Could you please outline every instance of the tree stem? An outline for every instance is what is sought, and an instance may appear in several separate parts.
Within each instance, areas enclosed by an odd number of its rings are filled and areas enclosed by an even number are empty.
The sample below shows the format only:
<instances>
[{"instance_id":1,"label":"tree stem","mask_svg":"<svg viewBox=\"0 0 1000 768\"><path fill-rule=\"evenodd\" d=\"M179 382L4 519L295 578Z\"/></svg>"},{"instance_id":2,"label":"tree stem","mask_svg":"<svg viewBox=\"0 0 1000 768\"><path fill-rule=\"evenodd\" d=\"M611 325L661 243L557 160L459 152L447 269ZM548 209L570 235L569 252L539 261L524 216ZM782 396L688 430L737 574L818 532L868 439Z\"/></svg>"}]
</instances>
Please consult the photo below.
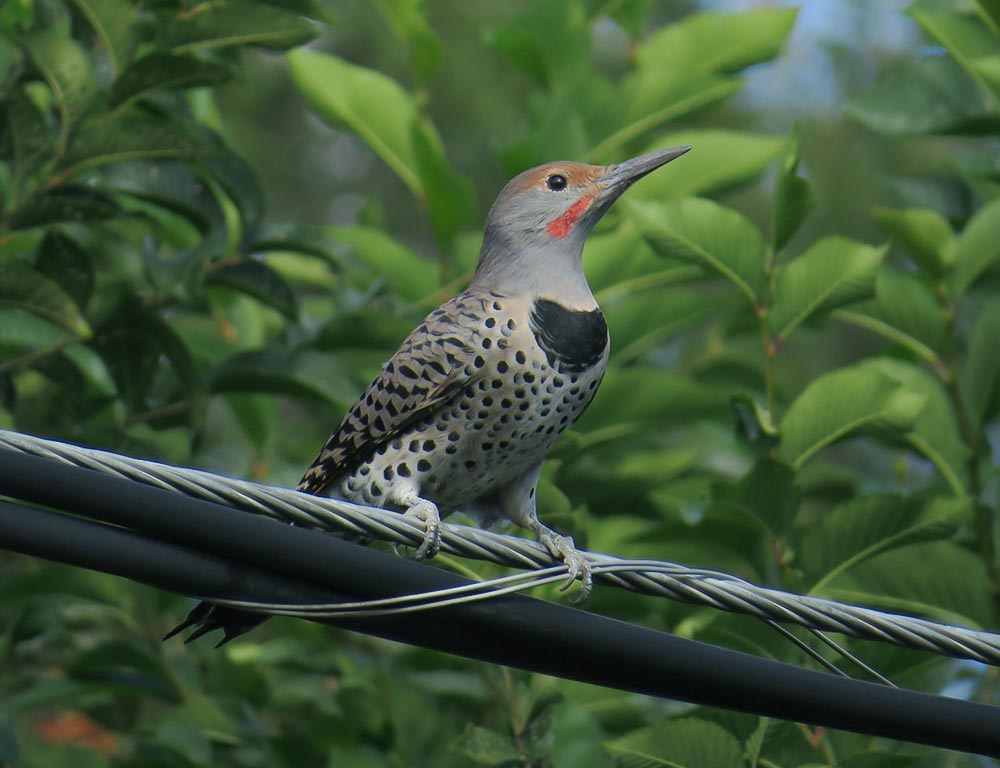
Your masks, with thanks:
<instances>
[{"instance_id":1,"label":"tree stem","mask_svg":"<svg viewBox=\"0 0 1000 768\"><path fill-rule=\"evenodd\" d=\"M72 345L85 342L89 339L78 337L67 337L50 347L25 354L7 361L0 363L0 374L23 369L47 357L57 354Z\"/></svg>"},{"instance_id":2,"label":"tree stem","mask_svg":"<svg viewBox=\"0 0 1000 768\"><path fill-rule=\"evenodd\" d=\"M768 308L763 306L756 306L756 312L760 322L761 340L765 361L765 386L767 410L772 426L776 426L775 405L775 359L777 352L777 347L771 335L768 323Z\"/></svg>"},{"instance_id":3,"label":"tree stem","mask_svg":"<svg viewBox=\"0 0 1000 768\"><path fill-rule=\"evenodd\" d=\"M974 526L980 549L993 589L994 597L1000 596L1000 572L997 568L994 538L995 511L981 501L982 483L980 469L982 450L979 425L970 420L963 394L959 362L956 322L957 308L944 293L939 291L939 296L947 316L947 358L949 375L945 382L950 402L954 411L960 435L966 449L966 457L969 486L968 490L974 506Z\"/></svg>"}]
</instances>

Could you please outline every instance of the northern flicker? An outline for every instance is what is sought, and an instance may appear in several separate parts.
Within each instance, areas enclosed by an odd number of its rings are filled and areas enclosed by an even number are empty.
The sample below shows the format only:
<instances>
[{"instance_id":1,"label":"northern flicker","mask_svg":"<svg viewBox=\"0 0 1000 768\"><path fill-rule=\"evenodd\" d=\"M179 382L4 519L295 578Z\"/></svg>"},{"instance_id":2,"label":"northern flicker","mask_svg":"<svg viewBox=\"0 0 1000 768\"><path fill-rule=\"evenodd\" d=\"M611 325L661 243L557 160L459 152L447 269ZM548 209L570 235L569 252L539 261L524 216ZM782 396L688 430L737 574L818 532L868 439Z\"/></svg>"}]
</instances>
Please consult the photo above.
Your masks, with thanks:
<instances>
[{"instance_id":1,"label":"northern flicker","mask_svg":"<svg viewBox=\"0 0 1000 768\"><path fill-rule=\"evenodd\" d=\"M568 566L569 581L581 579L583 599L591 589L590 565L576 550L573 540L542 525L536 514L536 488L543 461L561 434L590 404L605 372L609 348L608 328L582 270L584 239L619 196L638 179L690 150L686 146L646 154L611 166L596 166L573 162L548 163L523 172L506 184L489 212L477 269L467 290L433 311L404 341L338 427L299 483L298 490L400 511L423 522L427 532L414 557L431 557L438 551L441 516L460 509L485 527L506 519L532 531L545 546ZM189 640L220 626L227 631L224 642L260 622L263 618L202 603L175 632L198 625Z\"/></svg>"}]
</instances>

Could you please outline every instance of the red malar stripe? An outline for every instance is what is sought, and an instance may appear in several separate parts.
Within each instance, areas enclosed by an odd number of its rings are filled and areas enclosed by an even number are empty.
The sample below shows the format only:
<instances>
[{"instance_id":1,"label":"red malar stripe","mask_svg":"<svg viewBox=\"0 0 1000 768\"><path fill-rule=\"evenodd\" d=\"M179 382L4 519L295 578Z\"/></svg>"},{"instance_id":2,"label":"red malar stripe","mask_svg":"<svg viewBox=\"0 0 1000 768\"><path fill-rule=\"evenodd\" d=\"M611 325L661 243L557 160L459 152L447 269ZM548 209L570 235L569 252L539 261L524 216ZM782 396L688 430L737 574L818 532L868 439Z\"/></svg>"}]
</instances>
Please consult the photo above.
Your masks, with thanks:
<instances>
[{"instance_id":1,"label":"red malar stripe","mask_svg":"<svg viewBox=\"0 0 1000 768\"><path fill-rule=\"evenodd\" d=\"M574 203L560 216L549 223L547 228L549 233L554 237L561 238L568 236L573 226L584 212L588 209L592 202L592 197L582 197Z\"/></svg>"}]
</instances>

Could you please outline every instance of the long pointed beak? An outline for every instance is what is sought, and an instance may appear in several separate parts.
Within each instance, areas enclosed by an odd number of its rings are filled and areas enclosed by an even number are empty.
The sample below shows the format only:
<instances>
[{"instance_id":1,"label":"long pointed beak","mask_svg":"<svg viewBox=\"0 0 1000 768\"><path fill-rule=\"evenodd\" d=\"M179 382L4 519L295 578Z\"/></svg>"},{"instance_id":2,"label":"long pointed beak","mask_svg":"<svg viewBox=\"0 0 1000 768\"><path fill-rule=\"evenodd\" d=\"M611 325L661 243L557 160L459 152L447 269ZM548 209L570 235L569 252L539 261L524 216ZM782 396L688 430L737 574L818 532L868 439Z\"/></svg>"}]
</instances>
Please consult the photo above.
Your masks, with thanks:
<instances>
[{"instance_id":1,"label":"long pointed beak","mask_svg":"<svg viewBox=\"0 0 1000 768\"><path fill-rule=\"evenodd\" d=\"M614 165L608 166L605 172L597 181L605 190L619 194L644 176L688 152L691 146L681 146L647 153Z\"/></svg>"}]
</instances>

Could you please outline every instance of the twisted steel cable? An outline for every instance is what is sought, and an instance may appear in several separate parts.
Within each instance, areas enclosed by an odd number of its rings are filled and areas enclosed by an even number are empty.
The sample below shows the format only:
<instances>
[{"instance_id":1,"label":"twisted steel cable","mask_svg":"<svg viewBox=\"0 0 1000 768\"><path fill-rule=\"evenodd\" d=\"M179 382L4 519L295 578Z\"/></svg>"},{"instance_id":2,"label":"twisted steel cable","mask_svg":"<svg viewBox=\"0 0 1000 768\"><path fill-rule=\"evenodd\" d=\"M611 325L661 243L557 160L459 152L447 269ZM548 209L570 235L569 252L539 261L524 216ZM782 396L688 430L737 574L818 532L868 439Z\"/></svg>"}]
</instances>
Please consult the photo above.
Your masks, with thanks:
<instances>
[{"instance_id":1,"label":"twisted steel cable","mask_svg":"<svg viewBox=\"0 0 1000 768\"><path fill-rule=\"evenodd\" d=\"M1000 666L1000 635L870 609L754 585L729 574L662 561L632 561L598 553L583 553L600 573L599 582L646 594L753 616L768 622L795 624L815 630L828 631ZM415 547L423 540L423 524L391 511L368 507L246 481L230 479L204 471L176 467L43 439L0 429L0 448L22 452L101 472L267 516L278 520ZM489 561L515 568L539 569L562 565L537 541L448 523L442 527L441 550L457 556Z\"/></svg>"}]
</instances>

